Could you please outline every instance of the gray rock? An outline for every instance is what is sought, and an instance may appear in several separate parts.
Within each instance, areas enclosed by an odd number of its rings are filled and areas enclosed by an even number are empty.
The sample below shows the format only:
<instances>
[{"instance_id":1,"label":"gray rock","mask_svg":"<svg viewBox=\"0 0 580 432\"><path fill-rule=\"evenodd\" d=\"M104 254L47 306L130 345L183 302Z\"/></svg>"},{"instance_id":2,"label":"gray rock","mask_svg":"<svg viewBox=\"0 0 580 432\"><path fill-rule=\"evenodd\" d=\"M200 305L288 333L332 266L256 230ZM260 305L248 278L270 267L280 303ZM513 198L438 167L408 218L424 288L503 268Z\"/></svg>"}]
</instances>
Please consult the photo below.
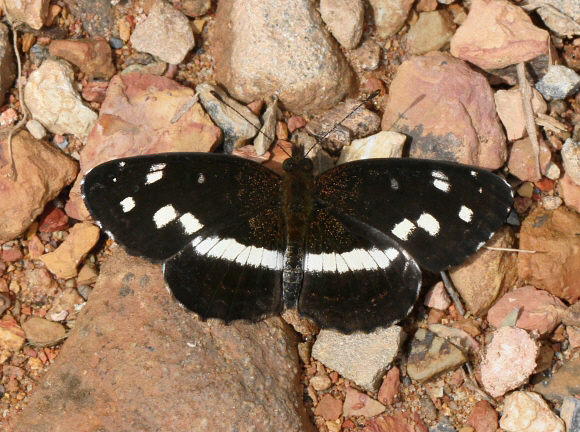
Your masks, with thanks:
<instances>
[{"instance_id":1,"label":"gray rock","mask_svg":"<svg viewBox=\"0 0 580 432\"><path fill-rule=\"evenodd\" d=\"M246 106L242 105L230 97L219 87L208 83L197 85L196 91L199 95L200 101L204 109L210 116L217 126L222 129L224 136L223 144L225 152L230 153L235 149L238 149L244 145L257 134L261 127L260 121ZM215 97L211 92L215 92L220 96L221 100Z\"/></svg>"},{"instance_id":2,"label":"gray rock","mask_svg":"<svg viewBox=\"0 0 580 432\"><path fill-rule=\"evenodd\" d=\"M362 43L360 47L356 49L353 53L358 61L358 63L363 70L376 70L379 66L381 58L381 46L373 40L367 40Z\"/></svg>"},{"instance_id":3,"label":"gray rock","mask_svg":"<svg viewBox=\"0 0 580 432\"><path fill-rule=\"evenodd\" d=\"M265 99L278 93L282 106L294 112L317 111L332 107L355 89L354 76L338 44L327 31L310 0L224 0L219 2L215 20L214 34L218 34L213 47L217 81L223 85L231 96L243 102Z\"/></svg>"},{"instance_id":4,"label":"gray rock","mask_svg":"<svg viewBox=\"0 0 580 432\"><path fill-rule=\"evenodd\" d=\"M414 1L412 0L369 0L370 5L373 13L377 34L382 38L388 38L394 35L402 28L405 23Z\"/></svg>"},{"instance_id":5,"label":"gray rock","mask_svg":"<svg viewBox=\"0 0 580 432\"><path fill-rule=\"evenodd\" d=\"M46 130L42 124L38 121L33 119L28 121L27 120L26 127L27 129L35 139L42 139L47 135Z\"/></svg>"},{"instance_id":6,"label":"gray rock","mask_svg":"<svg viewBox=\"0 0 580 432\"><path fill-rule=\"evenodd\" d=\"M580 88L580 76L570 68L560 65L554 65L549 67L548 71L543 77L535 86L545 99L550 100L555 100L564 99L577 93Z\"/></svg>"},{"instance_id":7,"label":"gray rock","mask_svg":"<svg viewBox=\"0 0 580 432\"><path fill-rule=\"evenodd\" d=\"M449 342L424 329L418 329L411 343L411 351L408 358L407 369L407 373L409 377L419 382L424 382L432 378L453 369L468 361L462 351Z\"/></svg>"},{"instance_id":8,"label":"gray rock","mask_svg":"<svg viewBox=\"0 0 580 432\"><path fill-rule=\"evenodd\" d=\"M571 37L575 35L580 35L580 2L577 0L528 0L523 4L523 8L527 10L535 10L542 19L548 28L550 28L557 36L564 37Z\"/></svg>"},{"instance_id":9,"label":"gray rock","mask_svg":"<svg viewBox=\"0 0 580 432\"><path fill-rule=\"evenodd\" d=\"M6 93L13 83L16 76L16 69L15 58L13 54L13 50L10 38L9 37L9 31L7 26L0 23L0 105L3 105Z\"/></svg>"},{"instance_id":10,"label":"gray rock","mask_svg":"<svg viewBox=\"0 0 580 432\"><path fill-rule=\"evenodd\" d=\"M260 156L266 153L275 139L276 124L282 113L278 107L278 99L276 98L267 108L262 117L262 121L263 125L260 131L254 140L253 144L257 154Z\"/></svg>"},{"instance_id":11,"label":"gray rock","mask_svg":"<svg viewBox=\"0 0 580 432\"><path fill-rule=\"evenodd\" d=\"M331 369L369 391L376 391L381 381L382 376L397 354L405 336L401 326L392 326L385 328L379 328L370 333L357 333L346 335L333 330L321 330L311 352L313 357Z\"/></svg>"},{"instance_id":12,"label":"gray rock","mask_svg":"<svg viewBox=\"0 0 580 432\"><path fill-rule=\"evenodd\" d=\"M563 401L567 397L572 397L580 392L580 381L578 378L580 375L580 358L573 358L561 364L563 365L554 373L540 382L534 385L533 390L552 402L559 403Z\"/></svg>"},{"instance_id":13,"label":"gray rock","mask_svg":"<svg viewBox=\"0 0 580 432\"><path fill-rule=\"evenodd\" d=\"M137 25L131 36L130 40L132 45L136 50L145 52L156 56L167 63L176 64L181 63L187 54L195 45L195 40L193 35L193 31L186 16L177 10L171 5L161 0L157 0L151 8L150 12L147 18Z\"/></svg>"},{"instance_id":14,"label":"gray rock","mask_svg":"<svg viewBox=\"0 0 580 432\"><path fill-rule=\"evenodd\" d=\"M566 425L566 432L580 432L580 400L574 397L566 397L563 402L560 412L560 416L564 421Z\"/></svg>"},{"instance_id":15,"label":"gray rock","mask_svg":"<svg viewBox=\"0 0 580 432\"><path fill-rule=\"evenodd\" d=\"M447 417L443 417L434 427L430 428L429 427L429 432L456 432L456 430L452 425L451 420Z\"/></svg>"},{"instance_id":16,"label":"gray rock","mask_svg":"<svg viewBox=\"0 0 580 432\"><path fill-rule=\"evenodd\" d=\"M360 41L363 32L364 16L364 3L360 0L320 0L320 13L322 18L337 41L343 46L348 49L352 49L356 47Z\"/></svg>"},{"instance_id":17,"label":"gray rock","mask_svg":"<svg viewBox=\"0 0 580 432\"><path fill-rule=\"evenodd\" d=\"M567 139L562 147L561 151L562 161L567 175L574 180L577 185L580 185L580 143L575 141L571 139Z\"/></svg>"},{"instance_id":18,"label":"gray rock","mask_svg":"<svg viewBox=\"0 0 580 432\"><path fill-rule=\"evenodd\" d=\"M24 98L27 107L30 111L33 118L41 122L47 129L56 134L73 134L82 140L86 139L97 118L97 114L84 104L74 85L74 73L72 67L65 61L49 60L44 61L40 68L31 73L24 88Z\"/></svg>"}]
</instances>

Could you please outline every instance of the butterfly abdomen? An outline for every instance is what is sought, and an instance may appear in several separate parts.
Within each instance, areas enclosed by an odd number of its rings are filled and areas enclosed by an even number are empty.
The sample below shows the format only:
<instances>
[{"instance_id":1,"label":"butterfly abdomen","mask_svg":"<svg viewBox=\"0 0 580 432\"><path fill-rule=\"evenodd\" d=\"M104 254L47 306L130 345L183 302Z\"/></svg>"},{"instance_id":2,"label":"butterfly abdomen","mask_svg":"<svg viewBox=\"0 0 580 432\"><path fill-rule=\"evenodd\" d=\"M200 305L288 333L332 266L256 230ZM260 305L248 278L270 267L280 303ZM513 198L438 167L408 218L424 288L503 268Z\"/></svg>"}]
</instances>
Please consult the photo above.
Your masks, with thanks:
<instances>
[{"instance_id":1,"label":"butterfly abdomen","mask_svg":"<svg viewBox=\"0 0 580 432\"><path fill-rule=\"evenodd\" d=\"M281 191L283 206L283 211L286 233L286 248L284 256L283 281L283 299L285 307L291 309L296 308L302 285L304 270L304 256L307 231L312 215L312 197L314 185L314 178L312 172L312 165L309 159L293 158L285 161L282 179Z\"/></svg>"}]
</instances>

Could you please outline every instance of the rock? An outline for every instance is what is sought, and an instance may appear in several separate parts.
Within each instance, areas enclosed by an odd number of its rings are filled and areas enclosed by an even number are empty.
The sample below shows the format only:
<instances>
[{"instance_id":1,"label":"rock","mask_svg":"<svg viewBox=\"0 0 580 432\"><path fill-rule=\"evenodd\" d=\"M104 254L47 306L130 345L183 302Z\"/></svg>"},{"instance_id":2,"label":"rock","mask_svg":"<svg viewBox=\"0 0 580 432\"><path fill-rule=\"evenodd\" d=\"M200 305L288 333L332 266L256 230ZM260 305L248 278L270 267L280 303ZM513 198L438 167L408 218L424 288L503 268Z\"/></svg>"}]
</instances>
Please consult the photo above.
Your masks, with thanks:
<instances>
[{"instance_id":1,"label":"rock","mask_svg":"<svg viewBox=\"0 0 580 432\"><path fill-rule=\"evenodd\" d=\"M32 119L27 121L26 126L27 129L34 138L40 140L46 137L46 130L42 124L36 120Z\"/></svg>"},{"instance_id":2,"label":"rock","mask_svg":"<svg viewBox=\"0 0 580 432\"><path fill-rule=\"evenodd\" d=\"M576 432L580 431L580 400L574 397L567 397L564 398L560 412L560 416L565 423L567 432Z\"/></svg>"},{"instance_id":3,"label":"rock","mask_svg":"<svg viewBox=\"0 0 580 432\"><path fill-rule=\"evenodd\" d=\"M521 8L504 0L473 0L467 18L457 30L451 41L451 54L461 59L469 62L485 70L502 68L522 62L527 62L539 56L547 57L550 49L550 40L549 33L533 25L531 19ZM493 27L494 31L490 32Z\"/></svg>"},{"instance_id":4,"label":"rock","mask_svg":"<svg viewBox=\"0 0 580 432\"><path fill-rule=\"evenodd\" d=\"M467 64L447 54L433 52L424 56L411 58L400 66L390 88L390 96L382 121L383 130L391 129L411 136L410 157L448 160L492 169L496 169L502 166L507 156L506 144L501 125L496 116L492 90L483 76L471 70Z\"/></svg>"},{"instance_id":5,"label":"rock","mask_svg":"<svg viewBox=\"0 0 580 432\"><path fill-rule=\"evenodd\" d=\"M282 115L281 111L278 107L278 101L276 98L267 108L262 117L262 126L259 133L254 140L253 144L258 156L264 155L268 151L274 140L277 122Z\"/></svg>"},{"instance_id":6,"label":"rock","mask_svg":"<svg viewBox=\"0 0 580 432\"><path fill-rule=\"evenodd\" d=\"M48 310L47 315L49 317L54 321L56 321L52 316L65 312L68 319L76 313L76 306L84 303L84 300L77 291L76 289L72 288L67 288L59 294L52 305L52 307Z\"/></svg>"},{"instance_id":7,"label":"rock","mask_svg":"<svg viewBox=\"0 0 580 432\"><path fill-rule=\"evenodd\" d=\"M25 333L15 320L9 316L5 316L0 322L0 350L7 350L14 353L20 351L25 342Z\"/></svg>"},{"instance_id":8,"label":"rock","mask_svg":"<svg viewBox=\"0 0 580 432\"><path fill-rule=\"evenodd\" d=\"M196 431L263 430L264 426L273 431L315 431L303 407L295 335L277 316L257 323L237 323L226 325L216 321L201 322L190 312L179 307L166 290L161 267L127 255L119 247L102 266L101 276L65 344L19 417L15 419L13 432L29 432L50 426L54 430L72 431L85 430L90 419L96 419L99 428L114 431L130 429L137 425L146 425L145 429L170 431L190 428L194 418ZM164 365L150 368L143 374L146 365Z\"/></svg>"},{"instance_id":9,"label":"rock","mask_svg":"<svg viewBox=\"0 0 580 432\"><path fill-rule=\"evenodd\" d=\"M56 207L51 203L48 203L39 218L39 222L38 231L43 232L53 232L63 230L69 227L69 219L67 215L60 208Z\"/></svg>"},{"instance_id":10,"label":"rock","mask_svg":"<svg viewBox=\"0 0 580 432\"><path fill-rule=\"evenodd\" d=\"M9 36L9 31L7 26L0 23L0 105L4 104L5 96L9 88L11 88L16 76L16 66L14 58L13 50Z\"/></svg>"},{"instance_id":11,"label":"rock","mask_svg":"<svg viewBox=\"0 0 580 432\"><path fill-rule=\"evenodd\" d=\"M484 400L476 403L468 418L467 423L471 426L478 432L496 432L498 425L498 413L490 403Z\"/></svg>"},{"instance_id":12,"label":"rock","mask_svg":"<svg viewBox=\"0 0 580 432\"><path fill-rule=\"evenodd\" d=\"M164 77L134 73L113 77L109 84L107 98L102 104L98 121L80 154L82 173L107 160L144 154L178 151L203 152L213 150L219 143L222 136L221 130L215 126L199 104L188 107L194 95L192 90ZM89 216L80 193L80 177L72 188L65 210L69 216L79 220L86 220Z\"/></svg>"},{"instance_id":13,"label":"rock","mask_svg":"<svg viewBox=\"0 0 580 432\"><path fill-rule=\"evenodd\" d=\"M384 405L377 401L351 387L347 387L345 391L346 397L343 406L343 413L344 417L357 416L362 416L366 418L374 417L384 412L386 408Z\"/></svg>"},{"instance_id":14,"label":"rock","mask_svg":"<svg viewBox=\"0 0 580 432\"><path fill-rule=\"evenodd\" d=\"M313 377L309 380L309 384L317 391L324 391L328 389L332 384L332 382L330 378L325 374L321 374L323 375L317 375ZM342 408L339 410L342 411Z\"/></svg>"},{"instance_id":15,"label":"rock","mask_svg":"<svg viewBox=\"0 0 580 432\"><path fill-rule=\"evenodd\" d=\"M362 0L347 1L349 0L321 0L319 8L321 17L337 41L343 46L348 49L354 49L360 41L363 32L364 16L364 6Z\"/></svg>"},{"instance_id":16,"label":"rock","mask_svg":"<svg viewBox=\"0 0 580 432\"><path fill-rule=\"evenodd\" d=\"M397 366L393 366L387 373L383 380L377 396L378 400L383 404L392 406L399 391L400 383L400 370Z\"/></svg>"},{"instance_id":17,"label":"rock","mask_svg":"<svg viewBox=\"0 0 580 432\"><path fill-rule=\"evenodd\" d=\"M542 253L528 254L518 254L518 273L521 280L525 283L547 291L558 297L571 303L576 302L580 297L580 238L569 234L575 232L580 232L580 216L564 206L550 212L540 207L530 213L523 221L520 233L520 249L542 251Z\"/></svg>"},{"instance_id":18,"label":"rock","mask_svg":"<svg viewBox=\"0 0 580 432\"><path fill-rule=\"evenodd\" d=\"M501 325L507 315L516 308L519 308L516 326L526 330L537 330L540 334L544 336L552 332L556 326L560 323L561 316L566 308L563 302L546 291L541 290L537 290L532 286L524 286L507 293L490 309L487 315L488 322L493 326L497 328Z\"/></svg>"},{"instance_id":19,"label":"rock","mask_svg":"<svg viewBox=\"0 0 580 432\"><path fill-rule=\"evenodd\" d=\"M543 76L541 80L537 82L535 86L545 99L550 100L563 100L577 93L580 88L580 76L573 70L561 65L554 65L549 67L548 72Z\"/></svg>"},{"instance_id":20,"label":"rock","mask_svg":"<svg viewBox=\"0 0 580 432\"><path fill-rule=\"evenodd\" d=\"M449 342L424 329L418 329L411 343L411 350L408 357L407 372L410 378L415 380L421 383L457 367L466 362L468 360L461 351Z\"/></svg>"},{"instance_id":21,"label":"rock","mask_svg":"<svg viewBox=\"0 0 580 432\"><path fill-rule=\"evenodd\" d=\"M252 113L250 109L231 98L219 87L208 83L204 83L196 86L196 91L205 110L216 124L223 131L224 137L223 147L226 153L231 153L234 149L238 149L245 145L250 139L257 135L261 127L260 120ZM216 93L219 97L215 96Z\"/></svg>"},{"instance_id":22,"label":"rock","mask_svg":"<svg viewBox=\"0 0 580 432\"><path fill-rule=\"evenodd\" d=\"M84 99L90 102L95 102L102 103L105 99L109 83L107 82L94 81L92 82L88 82L83 85L81 94Z\"/></svg>"},{"instance_id":23,"label":"rock","mask_svg":"<svg viewBox=\"0 0 580 432\"><path fill-rule=\"evenodd\" d=\"M353 51L353 56L357 59L358 63L363 70L368 70L370 71L375 70L379 67L381 56L381 46L373 40L366 40L362 42L360 47Z\"/></svg>"},{"instance_id":24,"label":"rock","mask_svg":"<svg viewBox=\"0 0 580 432\"><path fill-rule=\"evenodd\" d=\"M481 380L486 391L493 397L501 396L508 391L516 388L525 383L536 367L536 359L538 352L538 347L535 342L525 330L511 327L502 327L494 332L492 341L486 348L486 352L481 367Z\"/></svg>"},{"instance_id":25,"label":"rock","mask_svg":"<svg viewBox=\"0 0 580 432\"><path fill-rule=\"evenodd\" d=\"M101 37L107 39L111 38L117 20L115 10L112 3L108 0L80 0L67 5L75 19L82 23L83 27L92 38Z\"/></svg>"},{"instance_id":26,"label":"rock","mask_svg":"<svg viewBox=\"0 0 580 432\"><path fill-rule=\"evenodd\" d=\"M338 419L342 413L343 409L343 402L326 393L318 403L315 410L314 414L322 417L326 420L334 421Z\"/></svg>"},{"instance_id":27,"label":"rock","mask_svg":"<svg viewBox=\"0 0 580 432\"><path fill-rule=\"evenodd\" d=\"M84 222L75 225L70 231L69 235L63 243L54 251L40 257L48 269L59 278L69 279L77 275L77 266L94 246L99 238L100 231L98 227L88 222Z\"/></svg>"},{"instance_id":28,"label":"rock","mask_svg":"<svg viewBox=\"0 0 580 432\"><path fill-rule=\"evenodd\" d=\"M369 391L376 391L384 372L394 359L405 336L403 331L398 325L385 328L379 328L369 334L357 333L346 335L333 330L321 330L313 347L312 356L329 368L337 372L342 376L352 381Z\"/></svg>"},{"instance_id":29,"label":"rock","mask_svg":"<svg viewBox=\"0 0 580 432\"><path fill-rule=\"evenodd\" d=\"M330 108L355 89L354 76L339 46L324 27L314 11L312 2L308 0L225 0L218 3L215 21L214 34L219 34L213 45L217 81L225 86L232 97L244 102L263 100L277 93L283 106L290 111L300 113L307 110L314 112ZM252 25L238 25L245 22Z\"/></svg>"},{"instance_id":30,"label":"rock","mask_svg":"<svg viewBox=\"0 0 580 432\"><path fill-rule=\"evenodd\" d=\"M430 289L425 297L424 304L431 308L435 308L441 310L446 310L451 304L451 300L448 294L442 281L441 281L436 284Z\"/></svg>"},{"instance_id":31,"label":"rock","mask_svg":"<svg viewBox=\"0 0 580 432\"><path fill-rule=\"evenodd\" d=\"M397 412L393 415L383 415L367 420L365 427L362 430L362 432L429 432L429 430L420 417L419 413L415 412L411 413L407 412Z\"/></svg>"},{"instance_id":32,"label":"rock","mask_svg":"<svg viewBox=\"0 0 580 432\"><path fill-rule=\"evenodd\" d=\"M198 17L206 14L210 10L211 6L211 0L174 0L173 3L174 7L186 15L192 17Z\"/></svg>"},{"instance_id":33,"label":"rock","mask_svg":"<svg viewBox=\"0 0 580 432\"><path fill-rule=\"evenodd\" d=\"M22 328L26 334L26 338L32 346L50 346L62 341L65 336L66 332L65 328L61 324L38 317L32 317L22 324Z\"/></svg>"},{"instance_id":34,"label":"rock","mask_svg":"<svg viewBox=\"0 0 580 432\"><path fill-rule=\"evenodd\" d=\"M465 352L470 351L473 353L478 352L480 347L477 341L465 331L461 329L447 326L440 324L429 324L427 329L440 337L450 341L455 346Z\"/></svg>"},{"instance_id":35,"label":"rock","mask_svg":"<svg viewBox=\"0 0 580 432\"><path fill-rule=\"evenodd\" d=\"M400 133L389 131L382 131L373 135L352 141L350 145L343 148L337 164L340 164L361 159L398 157L402 157L404 145L407 139L406 136Z\"/></svg>"},{"instance_id":36,"label":"rock","mask_svg":"<svg viewBox=\"0 0 580 432\"><path fill-rule=\"evenodd\" d=\"M380 38L386 39L394 35L402 28L406 21L415 0L390 0L386 1L382 0L369 0L374 19L374 23L376 27L376 31Z\"/></svg>"},{"instance_id":37,"label":"rock","mask_svg":"<svg viewBox=\"0 0 580 432\"><path fill-rule=\"evenodd\" d=\"M562 323L568 326L573 326L580 327L580 302L576 302L568 307L561 315Z\"/></svg>"},{"instance_id":38,"label":"rock","mask_svg":"<svg viewBox=\"0 0 580 432\"><path fill-rule=\"evenodd\" d=\"M569 176L566 173L559 181L559 186L561 193L563 199L567 206L571 208L580 213L580 186Z\"/></svg>"},{"instance_id":39,"label":"rock","mask_svg":"<svg viewBox=\"0 0 580 432\"><path fill-rule=\"evenodd\" d=\"M191 49L195 46L195 42L193 32L188 20L182 13L175 9L172 5L161 0L157 0L151 8L149 14L146 19L137 24L130 38L131 44L136 50L152 54L160 58L161 60L171 64L178 64L182 62Z\"/></svg>"},{"instance_id":40,"label":"rock","mask_svg":"<svg viewBox=\"0 0 580 432\"><path fill-rule=\"evenodd\" d=\"M571 349L575 349L579 347L580 347L580 327L570 326L566 328L567 335L568 337L568 341L570 345Z\"/></svg>"},{"instance_id":41,"label":"rock","mask_svg":"<svg viewBox=\"0 0 580 432\"><path fill-rule=\"evenodd\" d=\"M536 169L536 156L531 142L529 136L516 141L512 145L508 162L508 168L511 174L524 181L535 181L539 179ZM545 173L547 166L550 162L551 158L551 152L544 140L540 139L540 169L541 173Z\"/></svg>"},{"instance_id":42,"label":"rock","mask_svg":"<svg viewBox=\"0 0 580 432\"><path fill-rule=\"evenodd\" d=\"M450 277L469 310L476 316L484 314L495 300L515 284L517 277L517 263L518 255L511 252L492 250L482 248L462 264L449 270ZM504 226L488 241L487 245L491 247L497 247L510 248L515 246L515 236L510 227Z\"/></svg>"},{"instance_id":43,"label":"rock","mask_svg":"<svg viewBox=\"0 0 580 432\"><path fill-rule=\"evenodd\" d=\"M69 40L53 40L49 47L49 55L63 58L79 68L83 72L91 77L109 80L116 72L116 68L113 64L112 59L112 51L108 42L103 39L99 40L85 39L73 39Z\"/></svg>"},{"instance_id":44,"label":"rock","mask_svg":"<svg viewBox=\"0 0 580 432\"><path fill-rule=\"evenodd\" d=\"M0 257L4 262L9 263L21 260L24 256L21 249L18 244L6 249L3 246L0 253Z\"/></svg>"},{"instance_id":45,"label":"rock","mask_svg":"<svg viewBox=\"0 0 580 432\"><path fill-rule=\"evenodd\" d=\"M12 20L22 22L28 25L33 29L40 30L43 26L48 14L50 0L30 0L26 1L12 0L3 0L2 8L6 14L10 16Z\"/></svg>"},{"instance_id":46,"label":"rock","mask_svg":"<svg viewBox=\"0 0 580 432\"><path fill-rule=\"evenodd\" d=\"M564 422L555 415L543 399L538 395L532 392L516 391L507 395L504 401L504 409L502 417L500 421L500 427L508 432L565 432Z\"/></svg>"},{"instance_id":47,"label":"rock","mask_svg":"<svg viewBox=\"0 0 580 432\"><path fill-rule=\"evenodd\" d=\"M570 177L577 185L580 185L580 143L576 142L571 139L567 139L561 149L562 161L565 169L566 175Z\"/></svg>"},{"instance_id":48,"label":"rock","mask_svg":"<svg viewBox=\"0 0 580 432\"><path fill-rule=\"evenodd\" d=\"M520 139L527 135L521 92L519 88L513 88L508 90L498 90L494 95L494 99L496 106L497 112L506 130L508 140L512 141ZM543 114L547 112L547 103L543 100L542 96L536 89L532 89L532 107L535 114L539 113Z\"/></svg>"},{"instance_id":49,"label":"rock","mask_svg":"<svg viewBox=\"0 0 580 432\"><path fill-rule=\"evenodd\" d=\"M538 383L533 386L534 391L541 394L543 397L555 403L561 403L567 397L573 397L580 393L580 382L577 377L580 376L580 358L576 357L564 362L558 370Z\"/></svg>"},{"instance_id":50,"label":"rock","mask_svg":"<svg viewBox=\"0 0 580 432\"><path fill-rule=\"evenodd\" d=\"M531 9L538 13L548 28L554 32L557 36L564 37L570 37L580 34L580 5L577 1L559 0L550 0L544 1L530 0L523 9Z\"/></svg>"},{"instance_id":51,"label":"rock","mask_svg":"<svg viewBox=\"0 0 580 432\"><path fill-rule=\"evenodd\" d=\"M450 417L443 417L435 426L429 429L429 432L457 432L455 428L453 426L449 418ZM473 432L472 428L469 428L472 430L466 430L464 431L462 427L461 432Z\"/></svg>"},{"instance_id":52,"label":"rock","mask_svg":"<svg viewBox=\"0 0 580 432\"><path fill-rule=\"evenodd\" d=\"M22 131L14 135L12 142L13 154L17 176L15 180L9 179L4 175L9 173L9 166L5 165L0 172L0 214L2 214L2 223L0 223L0 242L11 240L22 234L43 210L46 204L57 196L63 188L74 180L78 172L78 168L75 162L56 148L43 141L36 141L27 131ZM2 156L7 154L7 132L0 142Z\"/></svg>"},{"instance_id":53,"label":"rock","mask_svg":"<svg viewBox=\"0 0 580 432\"><path fill-rule=\"evenodd\" d=\"M47 129L56 134L73 134L82 140L86 139L97 119L97 114L84 104L74 86L74 75L72 67L65 61L45 60L39 68L31 73L24 88L24 96L25 102L33 117L44 125Z\"/></svg>"},{"instance_id":54,"label":"rock","mask_svg":"<svg viewBox=\"0 0 580 432\"><path fill-rule=\"evenodd\" d=\"M419 18L411 27L405 39L409 53L413 55L422 55L432 51L437 51L448 46L453 34L454 25L452 15L446 10L438 10L436 11L419 13Z\"/></svg>"}]
</instances>

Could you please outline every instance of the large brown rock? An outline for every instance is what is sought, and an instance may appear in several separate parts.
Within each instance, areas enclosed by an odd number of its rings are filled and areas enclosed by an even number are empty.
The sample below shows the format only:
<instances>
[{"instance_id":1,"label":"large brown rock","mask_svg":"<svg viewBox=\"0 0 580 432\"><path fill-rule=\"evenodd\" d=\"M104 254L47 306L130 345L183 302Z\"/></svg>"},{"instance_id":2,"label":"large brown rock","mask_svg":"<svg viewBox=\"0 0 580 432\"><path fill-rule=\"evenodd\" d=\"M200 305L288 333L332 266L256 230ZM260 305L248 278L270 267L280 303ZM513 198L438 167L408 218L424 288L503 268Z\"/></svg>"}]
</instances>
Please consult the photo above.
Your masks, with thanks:
<instances>
[{"instance_id":1,"label":"large brown rock","mask_svg":"<svg viewBox=\"0 0 580 432\"><path fill-rule=\"evenodd\" d=\"M464 62L444 53L433 52L423 56L412 57L400 66L390 88L390 96L382 121L383 130L394 130L411 136L412 140L409 151L412 157L449 160L495 170L503 165L507 156L506 142L502 127L496 114L493 93L485 77L474 71Z\"/></svg>"},{"instance_id":2,"label":"large brown rock","mask_svg":"<svg viewBox=\"0 0 580 432\"><path fill-rule=\"evenodd\" d=\"M24 232L37 216L41 214L47 202L55 198L64 187L73 182L77 175L78 167L75 161L56 148L43 141L34 139L27 131L21 131L12 138L12 149L16 172L16 179L11 179L6 176L10 174L10 164L5 164L0 170L0 242L11 240ZM0 138L0 148L1 160L9 161L7 139L7 134L3 134Z\"/></svg>"},{"instance_id":3,"label":"large brown rock","mask_svg":"<svg viewBox=\"0 0 580 432\"><path fill-rule=\"evenodd\" d=\"M51 368L30 397L29 403L15 422L13 432L44 432L49 424L52 431L183 431L314 431L302 405L302 390L299 383L298 358L294 332L277 317L254 324L238 323L226 326L216 321L200 322L194 314L180 308L165 289L161 267L127 255L118 248L103 266L101 275L71 334Z\"/></svg>"},{"instance_id":4,"label":"large brown rock","mask_svg":"<svg viewBox=\"0 0 580 432\"><path fill-rule=\"evenodd\" d=\"M538 251L534 253L522 253L518 255L518 273L520 278L525 283L550 292L554 295L571 303L576 302L580 297L580 237L574 234L580 232L580 217L577 213L562 206L553 211L549 211L539 207L527 216L522 225L520 235L520 249Z\"/></svg>"}]
</instances>

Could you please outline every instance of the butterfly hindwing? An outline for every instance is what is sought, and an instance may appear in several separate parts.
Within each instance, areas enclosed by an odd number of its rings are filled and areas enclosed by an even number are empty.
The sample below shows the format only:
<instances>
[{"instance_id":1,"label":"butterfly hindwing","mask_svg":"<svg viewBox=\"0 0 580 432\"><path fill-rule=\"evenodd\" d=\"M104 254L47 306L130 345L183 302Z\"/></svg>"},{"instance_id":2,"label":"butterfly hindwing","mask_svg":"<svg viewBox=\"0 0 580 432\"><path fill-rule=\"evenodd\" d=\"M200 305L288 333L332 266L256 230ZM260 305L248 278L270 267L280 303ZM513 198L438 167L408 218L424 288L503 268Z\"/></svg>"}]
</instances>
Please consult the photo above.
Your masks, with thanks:
<instances>
[{"instance_id":1,"label":"butterfly hindwing","mask_svg":"<svg viewBox=\"0 0 580 432\"><path fill-rule=\"evenodd\" d=\"M303 315L311 318L322 328L335 328L345 333L361 330L370 331L379 326L387 326L404 318L413 306L419 292L421 281L421 272L415 261L395 242L379 231L346 217L318 208L315 212L308 232L304 265L304 280L301 294L298 304L298 311Z\"/></svg>"},{"instance_id":2,"label":"butterfly hindwing","mask_svg":"<svg viewBox=\"0 0 580 432\"><path fill-rule=\"evenodd\" d=\"M336 212L379 230L395 241L411 255L420 266L435 272L460 264L477 250L498 230L510 211L512 200L512 190L503 179L485 170L449 162L417 159L367 159L340 165L318 176L316 182L316 195L321 202Z\"/></svg>"},{"instance_id":3,"label":"butterfly hindwing","mask_svg":"<svg viewBox=\"0 0 580 432\"><path fill-rule=\"evenodd\" d=\"M179 252L164 264L165 279L177 300L189 309L197 313L203 318L219 318L227 322L239 319L255 321L282 312L282 274L284 251L284 245L280 222L280 213L278 208L270 208L249 219L238 221L236 225L216 230L211 230L195 238Z\"/></svg>"},{"instance_id":4,"label":"butterfly hindwing","mask_svg":"<svg viewBox=\"0 0 580 432\"><path fill-rule=\"evenodd\" d=\"M265 208L279 205L280 176L254 162L232 156L203 153L165 153L112 160L97 166L86 174L83 184L83 195L88 208L96 221L119 243L131 253L156 261L166 260L178 252L206 228L215 229L228 224L233 220L253 217Z\"/></svg>"}]
</instances>

